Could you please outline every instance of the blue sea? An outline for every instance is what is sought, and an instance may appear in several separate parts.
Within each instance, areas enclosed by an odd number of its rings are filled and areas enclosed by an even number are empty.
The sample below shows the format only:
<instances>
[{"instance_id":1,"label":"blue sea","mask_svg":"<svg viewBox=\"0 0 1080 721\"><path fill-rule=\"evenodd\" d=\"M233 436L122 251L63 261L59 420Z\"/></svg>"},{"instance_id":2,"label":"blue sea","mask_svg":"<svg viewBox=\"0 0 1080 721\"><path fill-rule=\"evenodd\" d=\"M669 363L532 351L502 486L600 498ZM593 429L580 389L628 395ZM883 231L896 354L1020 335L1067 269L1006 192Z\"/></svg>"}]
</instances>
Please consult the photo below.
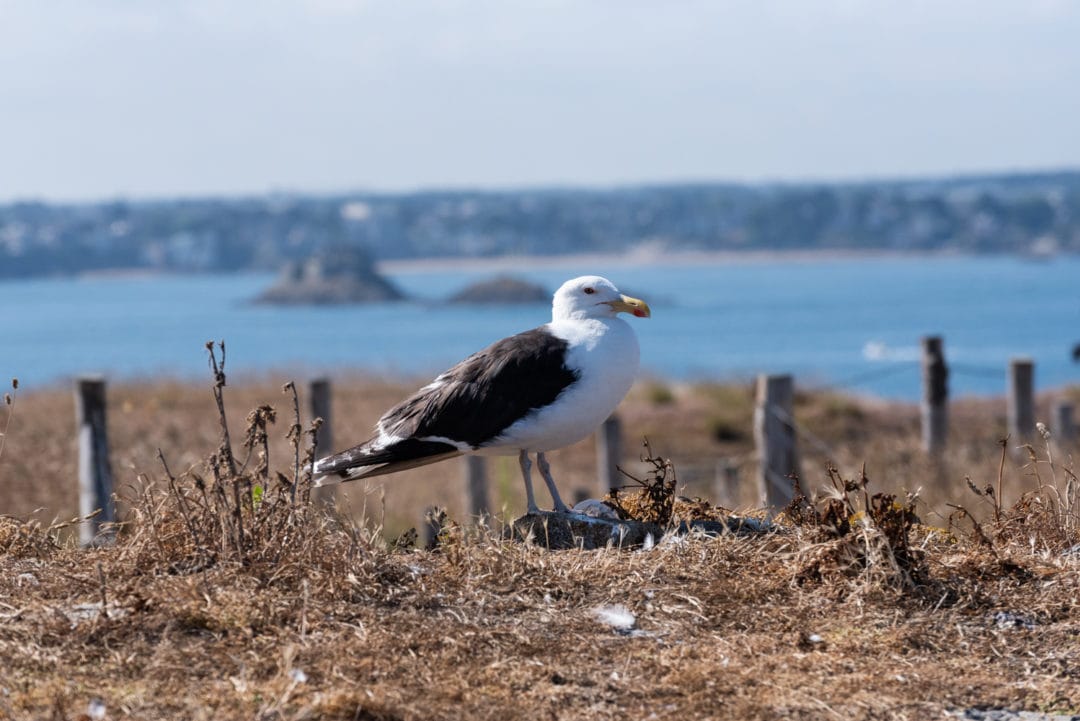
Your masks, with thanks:
<instances>
[{"instance_id":1,"label":"blue sea","mask_svg":"<svg viewBox=\"0 0 1080 721\"><path fill-rule=\"evenodd\" d=\"M626 293L646 299L654 310L652 319L629 319L640 335L643 375L679 380L746 380L761 372L791 372L803 389L827 387L889 398L915 400L919 397L919 339L931 333L944 336L952 395L1003 394L1008 359L1026 355L1036 361L1036 383L1040 389L1080 383L1080 365L1071 361L1071 347L1080 341L1080 256L1037 261L1010 257L883 258L746 260L631 264L616 261L525 263L513 273L553 289L567 278L587 273L605 274ZM113 380L161 375L206 379L206 340L226 340L229 375L280 373L283 379L355 370L410 377L433 374L500 337L547 322L551 310L547 304L491 307L445 305L442 299L471 282L493 275L491 270L417 269L389 274L416 301L363 306L282 308L251 305L248 301L274 280L266 274L193 276L103 277L0 282L0 378L18 377L25 388L65 382L81 373L100 373Z\"/></svg>"}]
</instances>

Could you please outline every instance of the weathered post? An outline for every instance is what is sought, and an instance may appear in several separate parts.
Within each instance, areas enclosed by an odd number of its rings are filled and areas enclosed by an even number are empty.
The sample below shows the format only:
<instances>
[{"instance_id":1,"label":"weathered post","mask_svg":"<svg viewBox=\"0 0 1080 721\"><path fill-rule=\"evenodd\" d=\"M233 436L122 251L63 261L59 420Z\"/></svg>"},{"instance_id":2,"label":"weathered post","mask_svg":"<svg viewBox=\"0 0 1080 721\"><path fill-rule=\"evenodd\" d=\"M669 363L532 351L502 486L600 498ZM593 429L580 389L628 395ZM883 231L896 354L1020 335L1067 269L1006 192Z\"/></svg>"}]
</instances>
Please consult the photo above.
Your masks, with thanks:
<instances>
[{"instance_id":1,"label":"weathered post","mask_svg":"<svg viewBox=\"0 0 1080 721\"><path fill-rule=\"evenodd\" d=\"M1074 405L1066 400L1060 399L1054 404L1053 423L1051 430L1053 437L1058 439L1061 445L1067 447L1075 443L1077 439L1077 427L1074 415Z\"/></svg>"},{"instance_id":2,"label":"weathered post","mask_svg":"<svg viewBox=\"0 0 1080 721\"><path fill-rule=\"evenodd\" d=\"M321 418L322 422L317 434L316 441L315 460L322 458L333 452L334 447L332 418L331 385L329 378L321 377L310 380L308 391L310 416L312 419ZM319 506L331 506L334 502L334 485L312 488L312 502Z\"/></svg>"},{"instance_id":3,"label":"weathered post","mask_svg":"<svg viewBox=\"0 0 1080 721\"><path fill-rule=\"evenodd\" d=\"M482 456L466 455L463 460L467 494L467 503L466 507L470 516L486 516L490 514L489 507L488 491L489 487L486 466L486 461Z\"/></svg>"},{"instance_id":4,"label":"weathered post","mask_svg":"<svg viewBox=\"0 0 1080 721\"><path fill-rule=\"evenodd\" d=\"M603 495L621 485L620 475L617 466L621 452L621 424L618 418L613 415L606 420L598 430L596 435L597 465L600 494Z\"/></svg>"},{"instance_id":5,"label":"weathered post","mask_svg":"<svg viewBox=\"0 0 1080 721\"><path fill-rule=\"evenodd\" d=\"M102 524L115 522L115 509L113 501L113 480L109 456L106 417L106 385L104 379L98 376L86 376L77 378L75 400L78 447L78 472L80 495L80 514L85 517L100 509L100 513L80 525L80 545L87 547L110 539L102 535Z\"/></svg>"},{"instance_id":6,"label":"weathered post","mask_svg":"<svg viewBox=\"0 0 1080 721\"><path fill-rule=\"evenodd\" d=\"M793 416L794 386L792 375L763 375L758 376L756 404L754 412L754 437L759 460L758 485L762 504L769 509L783 509L792 499L794 494L792 481L787 477L798 472L798 464L796 450L796 433Z\"/></svg>"},{"instance_id":7,"label":"weathered post","mask_svg":"<svg viewBox=\"0 0 1080 721\"><path fill-rule=\"evenodd\" d=\"M1019 443L1030 439L1035 431L1034 404L1034 361L1030 358L1012 358L1009 364L1007 395L1007 431L1012 440Z\"/></svg>"},{"instance_id":8,"label":"weathered post","mask_svg":"<svg viewBox=\"0 0 1080 721\"><path fill-rule=\"evenodd\" d=\"M734 507L737 502L740 481L738 465L729 459L721 459L717 461L714 483L714 496L716 504L728 507Z\"/></svg>"},{"instance_id":9,"label":"weathered post","mask_svg":"<svg viewBox=\"0 0 1080 721\"><path fill-rule=\"evenodd\" d=\"M921 339L922 351L922 398L920 406L922 429L922 443L924 451L929 454L939 454L945 447L948 429L947 415L948 411L948 370L943 351L943 342L941 336L928 336Z\"/></svg>"}]
</instances>

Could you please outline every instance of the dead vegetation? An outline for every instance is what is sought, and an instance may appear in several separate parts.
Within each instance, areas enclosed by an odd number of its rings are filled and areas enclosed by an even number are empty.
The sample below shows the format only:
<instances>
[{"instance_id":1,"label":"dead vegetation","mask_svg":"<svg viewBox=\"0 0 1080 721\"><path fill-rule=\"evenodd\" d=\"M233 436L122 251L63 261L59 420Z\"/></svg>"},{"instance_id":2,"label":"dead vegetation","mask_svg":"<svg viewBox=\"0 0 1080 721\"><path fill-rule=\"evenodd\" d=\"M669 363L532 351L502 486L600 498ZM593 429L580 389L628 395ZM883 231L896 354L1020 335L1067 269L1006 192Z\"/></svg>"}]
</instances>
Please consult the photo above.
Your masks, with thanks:
<instances>
[{"instance_id":1,"label":"dead vegetation","mask_svg":"<svg viewBox=\"0 0 1080 721\"><path fill-rule=\"evenodd\" d=\"M634 485L630 487L631 492L627 493L625 488L612 489L606 496L603 502L614 510L619 519L630 519L646 523L652 523L664 527L670 525L673 519L677 495L678 481L672 460L654 455L648 440L646 438L641 461L650 467L646 479L639 479L625 471L621 471Z\"/></svg>"},{"instance_id":2,"label":"dead vegetation","mask_svg":"<svg viewBox=\"0 0 1080 721\"><path fill-rule=\"evenodd\" d=\"M639 458L640 463L647 468L645 478L640 478L620 468L620 472L631 482L621 487L610 490L601 501L611 509L620 520L632 520L655 525L665 529L694 521L723 521L733 514L730 510L697 496L691 498L679 493L681 488L673 460L655 454L647 437L643 443L643 450Z\"/></svg>"},{"instance_id":3,"label":"dead vegetation","mask_svg":"<svg viewBox=\"0 0 1080 721\"><path fill-rule=\"evenodd\" d=\"M258 403L247 417L240 454L234 456L223 367L215 361L213 398L220 411L215 444L201 461L173 463L185 451L166 444L125 493L128 512L112 546L83 550L71 547L69 523L44 524L32 518L0 517L0 718L278 719L643 718L941 718L945 711L972 707L1021 709L1070 714L1080 712L1076 477L1037 449L1017 463L1005 452L991 490L985 482L939 526L927 520L914 495L893 496L866 476L826 469L824 492L801 495L780 520L781 531L762 537L675 537L648 550L549 551L504 539L496 518L482 526L436 512L438 543L425 550L388 542L379 520L362 511L327 516L308 503L311 433L300 424L295 388L284 388L291 424L283 430L273 404ZM616 494L621 510L663 523L715 509L705 501L679 498L674 464L645 451L647 471L638 491ZM1010 505L1002 497L1019 482L1031 486Z\"/></svg>"}]
</instances>

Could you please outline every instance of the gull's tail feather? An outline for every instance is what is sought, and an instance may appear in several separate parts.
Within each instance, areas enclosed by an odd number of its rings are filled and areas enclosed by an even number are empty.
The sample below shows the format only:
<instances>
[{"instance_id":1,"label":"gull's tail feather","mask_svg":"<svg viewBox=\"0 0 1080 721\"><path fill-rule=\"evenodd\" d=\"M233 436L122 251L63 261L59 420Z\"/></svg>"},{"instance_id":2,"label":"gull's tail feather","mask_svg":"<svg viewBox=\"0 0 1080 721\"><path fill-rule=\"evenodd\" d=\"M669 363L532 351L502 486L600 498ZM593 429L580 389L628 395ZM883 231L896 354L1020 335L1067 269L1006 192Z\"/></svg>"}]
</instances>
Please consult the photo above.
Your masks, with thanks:
<instances>
[{"instance_id":1,"label":"gull's tail feather","mask_svg":"<svg viewBox=\"0 0 1080 721\"><path fill-rule=\"evenodd\" d=\"M463 450L449 443L409 438L386 445L377 445L371 441L317 461L314 468L314 486L320 487L368 477L373 477L430 464L464 454Z\"/></svg>"}]
</instances>

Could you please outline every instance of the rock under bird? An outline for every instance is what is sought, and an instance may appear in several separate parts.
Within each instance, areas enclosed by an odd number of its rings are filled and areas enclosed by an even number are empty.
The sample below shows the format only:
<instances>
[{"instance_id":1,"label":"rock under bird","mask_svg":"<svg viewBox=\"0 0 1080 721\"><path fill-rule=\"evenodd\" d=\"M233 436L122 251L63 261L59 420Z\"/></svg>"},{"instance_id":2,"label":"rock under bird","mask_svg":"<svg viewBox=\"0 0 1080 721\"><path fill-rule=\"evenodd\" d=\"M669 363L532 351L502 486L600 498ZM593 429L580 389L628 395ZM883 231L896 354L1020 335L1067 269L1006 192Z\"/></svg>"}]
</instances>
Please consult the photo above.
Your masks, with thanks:
<instances>
[{"instance_id":1,"label":"rock under bird","mask_svg":"<svg viewBox=\"0 0 1080 721\"><path fill-rule=\"evenodd\" d=\"M639 348L635 332L619 313L645 318L652 316L647 302L621 294L612 282L599 276L585 276L566 281L553 296L552 322L503 339L461 361L384 414L376 424L375 436L363 443L320 460L314 466L316 486L398 472L465 454L518 456L526 492L528 513L538 512L531 481L532 455L551 494L556 511L568 511L555 485L545 453L574 443L590 435L614 410L632 386L639 366Z\"/></svg>"}]
</instances>

